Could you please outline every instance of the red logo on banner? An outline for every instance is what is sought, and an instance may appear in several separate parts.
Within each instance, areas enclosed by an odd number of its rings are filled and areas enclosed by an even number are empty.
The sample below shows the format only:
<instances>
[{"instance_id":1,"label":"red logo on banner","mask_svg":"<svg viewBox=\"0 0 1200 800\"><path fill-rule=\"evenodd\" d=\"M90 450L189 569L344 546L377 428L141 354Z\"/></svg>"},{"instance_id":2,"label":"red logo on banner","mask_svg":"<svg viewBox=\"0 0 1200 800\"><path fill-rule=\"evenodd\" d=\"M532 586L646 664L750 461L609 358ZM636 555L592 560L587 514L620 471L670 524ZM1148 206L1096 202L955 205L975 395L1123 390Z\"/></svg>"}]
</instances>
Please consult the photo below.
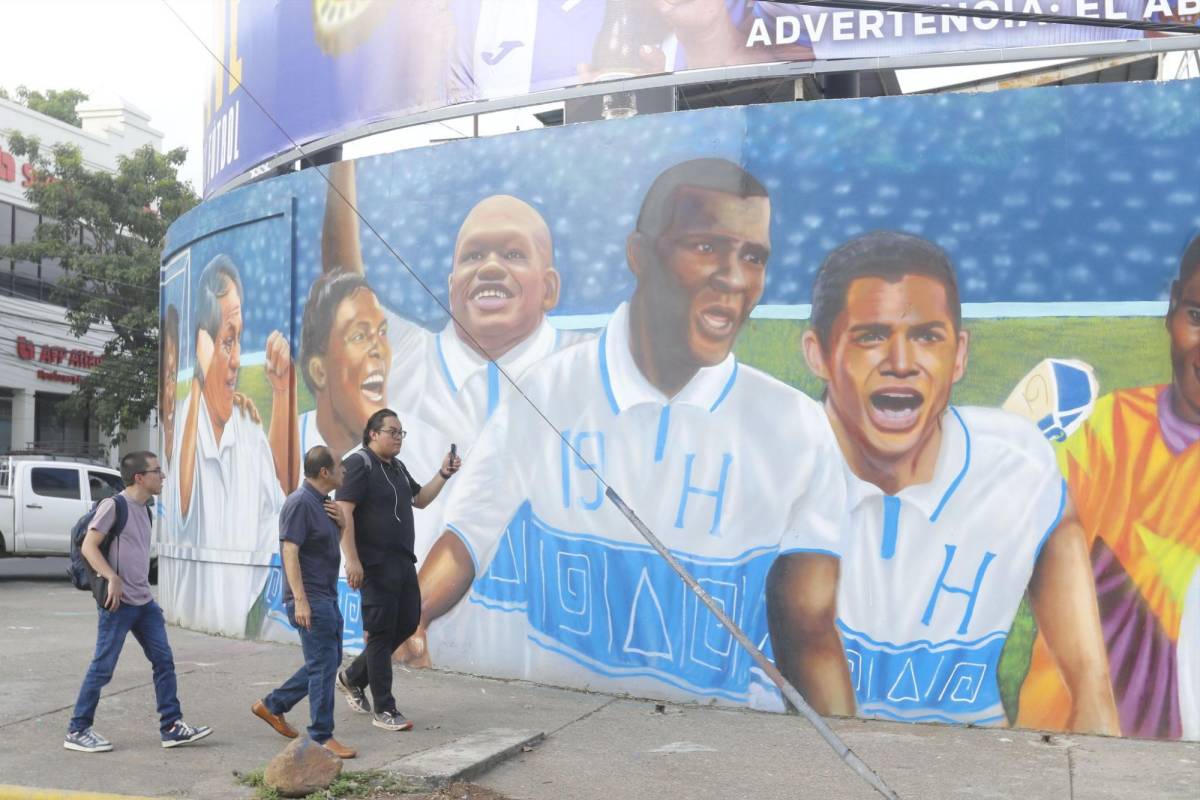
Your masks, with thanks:
<instances>
[{"instance_id":1,"label":"red logo on banner","mask_svg":"<svg viewBox=\"0 0 1200 800\"><path fill-rule=\"evenodd\" d=\"M23 360L31 360L34 358L35 350L34 344L23 336L17 338L16 348L18 357Z\"/></svg>"}]
</instances>

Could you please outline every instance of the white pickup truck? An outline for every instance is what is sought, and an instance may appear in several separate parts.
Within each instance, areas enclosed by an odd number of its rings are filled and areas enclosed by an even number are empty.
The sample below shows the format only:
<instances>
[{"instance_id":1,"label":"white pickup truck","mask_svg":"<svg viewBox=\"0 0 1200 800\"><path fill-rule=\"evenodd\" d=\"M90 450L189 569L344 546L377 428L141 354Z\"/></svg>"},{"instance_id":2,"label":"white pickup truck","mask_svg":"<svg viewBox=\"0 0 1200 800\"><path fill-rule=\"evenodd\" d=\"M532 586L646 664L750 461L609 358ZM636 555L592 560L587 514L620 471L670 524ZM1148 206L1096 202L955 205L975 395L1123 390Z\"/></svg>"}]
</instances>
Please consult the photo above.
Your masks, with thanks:
<instances>
[{"instance_id":1,"label":"white pickup truck","mask_svg":"<svg viewBox=\"0 0 1200 800\"><path fill-rule=\"evenodd\" d=\"M119 472L111 468L85 462L62 460L41 456L0 456L0 556L69 556L71 528L96 500L112 496L124 489Z\"/></svg>"}]
</instances>

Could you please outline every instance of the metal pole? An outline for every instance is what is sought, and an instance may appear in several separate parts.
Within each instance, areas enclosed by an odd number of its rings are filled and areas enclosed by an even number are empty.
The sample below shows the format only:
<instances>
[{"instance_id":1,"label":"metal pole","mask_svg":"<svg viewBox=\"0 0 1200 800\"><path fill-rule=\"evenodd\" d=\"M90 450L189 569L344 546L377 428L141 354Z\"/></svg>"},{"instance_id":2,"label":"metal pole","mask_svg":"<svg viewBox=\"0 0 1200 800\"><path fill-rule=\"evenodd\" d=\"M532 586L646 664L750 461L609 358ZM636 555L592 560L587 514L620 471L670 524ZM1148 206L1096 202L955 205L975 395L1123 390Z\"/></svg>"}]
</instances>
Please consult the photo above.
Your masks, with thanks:
<instances>
[{"instance_id":1,"label":"metal pole","mask_svg":"<svg viewBox=\"0 0 1200 800\"><path fill-rule=\"evenodd\" d=\"M847 766L883 796L892 800L899 800L897 796L869 766L864 762L831 730L826 722L803 698L778 669L698 583L611 487L606 487L605 495L678 575L688 587L713 614L775 684L793 707L804 716Z\"/></svg>"}]
</instances>

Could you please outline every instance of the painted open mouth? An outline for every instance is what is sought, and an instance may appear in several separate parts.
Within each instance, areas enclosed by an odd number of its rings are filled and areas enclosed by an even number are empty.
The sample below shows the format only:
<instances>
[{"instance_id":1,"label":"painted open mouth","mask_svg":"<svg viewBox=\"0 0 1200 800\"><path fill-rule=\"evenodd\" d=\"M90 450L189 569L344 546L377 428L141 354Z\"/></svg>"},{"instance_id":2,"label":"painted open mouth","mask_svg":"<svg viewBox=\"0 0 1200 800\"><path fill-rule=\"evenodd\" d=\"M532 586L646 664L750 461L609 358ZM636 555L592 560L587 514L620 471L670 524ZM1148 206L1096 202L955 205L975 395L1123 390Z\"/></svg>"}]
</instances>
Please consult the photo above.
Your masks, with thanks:
<instances>
[{"instance_id":1,"label":"painted open mouth","mask_svg":"<svg viewBox=\"0 0 1200 800\"><path fill-rule=\"evenodd\" d=\"M382 403L384 399L384 377L382 371L377 370L372 372L364 379L360 385L360 391L367 400L374 403Z\"/></svg>"},{"instance_id":2,"label":"painted open mouth","mask_svg":"<svg viewBox=\"0 0 1200 800\"><path fill-rule=\"evenodd\" d=\"M479 308L486 311L497 310L505 307L514 296L513 292L504 285L499 283L485 283L479 285L470 293L469 298Z\"/></svg>"},{"instance_id":3,"label":"painted open mouth","mask_svg":"<svg viewBox=\"0 0 1200 800\"><path fill-rule=\"evenodd\" d=\"M736 330L739 317L737 310L729 306L719 305L712 305L701 309L698 315L698 326L703 334L712 339L726 339L733 335Z\"/></svg>"},{"instance_id":4,"label":"painted open mouth","mask_svg":"<svg viewBox=\"0 0 1200 800\"><path fill-rule=\"evenodd\" d=\"M869 416L876 426L884 430L897 431L908 430L916 424L920 415L920 410L924 403L924 397L919 391L909 388L897 387L880 390L870 395Z\"/></svg>"}]
</instances>

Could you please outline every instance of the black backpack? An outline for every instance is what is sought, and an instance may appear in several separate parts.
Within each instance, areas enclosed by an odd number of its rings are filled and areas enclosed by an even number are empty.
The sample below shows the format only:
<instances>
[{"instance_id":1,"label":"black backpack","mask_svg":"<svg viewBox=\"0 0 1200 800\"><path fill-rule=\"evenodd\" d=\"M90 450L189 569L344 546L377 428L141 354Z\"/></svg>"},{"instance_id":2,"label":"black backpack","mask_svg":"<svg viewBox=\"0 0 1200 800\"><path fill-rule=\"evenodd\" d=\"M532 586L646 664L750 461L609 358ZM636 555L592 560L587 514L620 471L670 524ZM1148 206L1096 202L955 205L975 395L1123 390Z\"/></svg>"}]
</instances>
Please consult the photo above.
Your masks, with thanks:
<instances>
[{"instance_id":1,"label":"black backpack","mask_svg":"<svg viewBox=\"0 0 1200 800\"><path fill-rule=\"evenodd\" d=\"M92 508L77 521L71 530L70 563L67 572L73 586L79 590L91 591L91 582L94 571L81 552L81 548L97 509L103 499L93 504ZM128 506L125 497L118 493L112 497L115 507L115 518L112 526L100 544L100 551L107 558L112 543L123 530L128 520Z\"/></svg>"}]
</instances>

